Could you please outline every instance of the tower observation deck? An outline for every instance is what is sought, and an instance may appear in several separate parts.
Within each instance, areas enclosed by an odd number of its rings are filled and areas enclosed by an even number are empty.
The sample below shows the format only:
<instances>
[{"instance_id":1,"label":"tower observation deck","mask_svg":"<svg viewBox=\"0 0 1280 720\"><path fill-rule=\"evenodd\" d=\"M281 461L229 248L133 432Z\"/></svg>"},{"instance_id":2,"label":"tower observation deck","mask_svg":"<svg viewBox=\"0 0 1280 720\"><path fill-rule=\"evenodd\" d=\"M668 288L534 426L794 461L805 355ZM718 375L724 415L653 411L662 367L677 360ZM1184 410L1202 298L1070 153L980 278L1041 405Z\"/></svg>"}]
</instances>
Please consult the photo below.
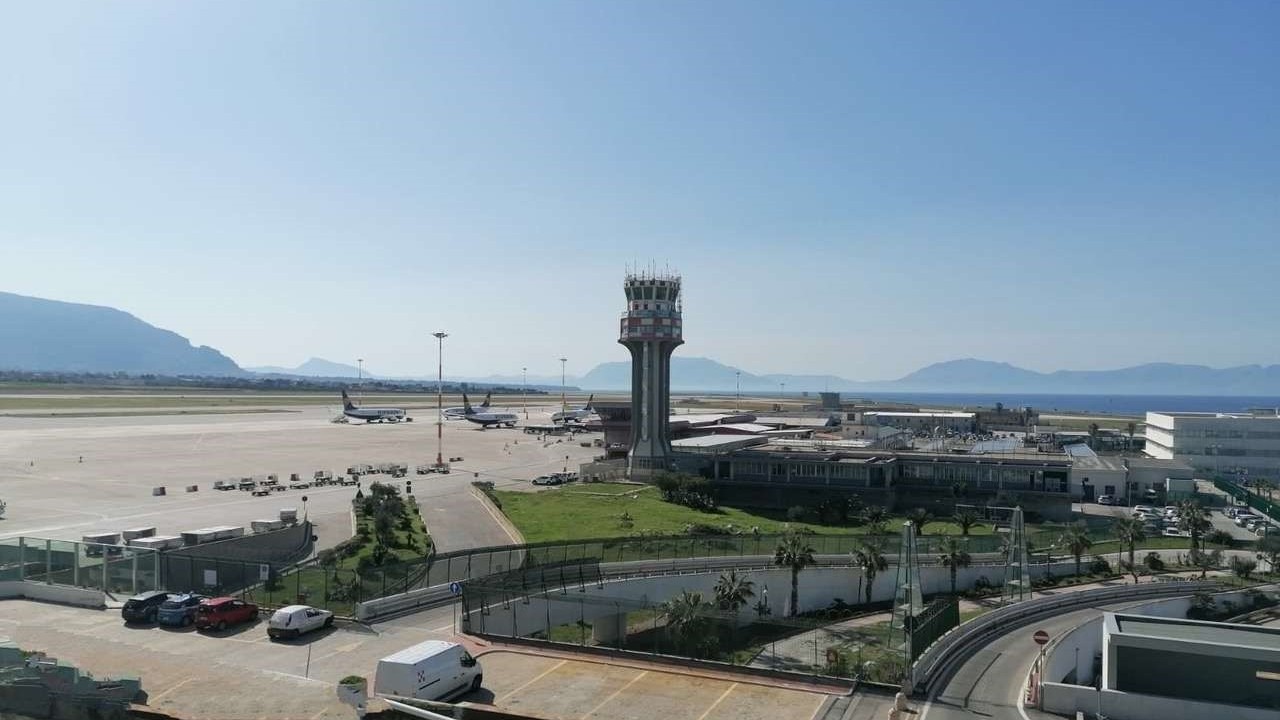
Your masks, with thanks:
<instances>
[{"instance_id":1,"label":"tower observation deck","mask_svg":"<svg viewBox=\"0 0 1280 720\"><path fill-rule=\"evenodd\" d=\"M624 286L628 308L621 316L619 342L629 349L632 360L631 392L632 396L631 438L627 472L633 476L643 476L671 468L670 419L670 358L675 348L682 343L681 277L672 274L642 273L626 275Z\"/></svg>"}]
</instances>

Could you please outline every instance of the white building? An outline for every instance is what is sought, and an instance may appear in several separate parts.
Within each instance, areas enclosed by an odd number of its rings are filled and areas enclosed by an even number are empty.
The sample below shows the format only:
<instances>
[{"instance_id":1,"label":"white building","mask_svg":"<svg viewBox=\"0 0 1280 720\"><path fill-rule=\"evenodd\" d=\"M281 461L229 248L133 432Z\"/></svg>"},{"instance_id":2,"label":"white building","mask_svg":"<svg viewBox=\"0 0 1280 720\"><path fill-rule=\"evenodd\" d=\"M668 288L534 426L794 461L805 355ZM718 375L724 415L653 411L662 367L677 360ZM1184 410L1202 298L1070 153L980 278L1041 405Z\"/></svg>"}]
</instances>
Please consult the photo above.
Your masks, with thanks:
<instances>
[{"instance_id":1,"label":"white building","mask_svg":"<svg viewBox=\"0 0 1280 720\"><path fill-rule=\"evenodd\" d=\"M975 414L970 412L926 411L909 412L893 411L870 411L862 414L862 421L866 424L929 432L937 428L959 432L972 432L975 428Z\"/></svg>"},{"instance_id":2,"label":"white building","mask_svg":"<svg viewBox=\"0 0 1280 720\"><path fill-rule=\"evenodd\" d=\"M1201 472L1256 478L1280 478L1280 417L1274 414L1177 412L1148 412L1146 418L1146 453L1154 458L1181 460Z\"/></svg>"}]
</instances>

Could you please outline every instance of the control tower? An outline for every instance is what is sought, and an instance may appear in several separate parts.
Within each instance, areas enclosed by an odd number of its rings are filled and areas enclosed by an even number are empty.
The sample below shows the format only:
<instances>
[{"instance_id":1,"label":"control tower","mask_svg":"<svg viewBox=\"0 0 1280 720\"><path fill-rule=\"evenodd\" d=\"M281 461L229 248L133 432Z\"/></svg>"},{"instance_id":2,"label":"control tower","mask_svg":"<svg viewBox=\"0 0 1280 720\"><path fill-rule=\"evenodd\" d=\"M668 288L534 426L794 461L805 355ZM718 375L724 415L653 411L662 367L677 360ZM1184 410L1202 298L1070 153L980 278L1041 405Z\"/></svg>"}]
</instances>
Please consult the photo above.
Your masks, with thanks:
<instances>
[{"instance_id":1,"label":"control tower","mask_svg":"<svg viewBox=\"0 0 1280 720\"><path fill-rule=\"evenodd\" d=\"M632 395L630 447L628 457L628 474L634 477L671 469L670 424L670 359L674 349L682 343L681 278L677 275L652 272L627 274L624 287L629 309L621 317L619 342L629 349L632 360L631 391Z\"/></svg>"}]
</instances>

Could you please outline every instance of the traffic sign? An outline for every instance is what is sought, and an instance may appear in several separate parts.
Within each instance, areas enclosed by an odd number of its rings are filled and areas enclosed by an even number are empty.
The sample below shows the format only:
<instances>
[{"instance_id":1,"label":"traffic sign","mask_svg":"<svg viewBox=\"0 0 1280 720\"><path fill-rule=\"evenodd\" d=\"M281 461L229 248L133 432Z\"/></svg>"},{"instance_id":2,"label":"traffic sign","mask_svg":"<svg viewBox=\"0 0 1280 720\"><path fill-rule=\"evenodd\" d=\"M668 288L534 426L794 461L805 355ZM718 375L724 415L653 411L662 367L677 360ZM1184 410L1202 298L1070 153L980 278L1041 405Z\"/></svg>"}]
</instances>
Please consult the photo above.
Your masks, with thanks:
<instances>
[{"instance_id":1,"label":"traffic sign","mask_svg":"<svg viewBox=\"0 0 1280 720\"><path fill-rule=\"evenodd\" d=\"M451 593L456 596L462 594L462 583L456 582L451 582L449 588Z\"/></svg>"},{"instance_id":2,"label":"traffic sign","mask_svg":"<svg viewBox=\"0 0 1280 720\"><path fill-rule=\"evenodd\" d=\"M1034 633L1033 638L1036 644L1043 646L1050 641L1050 634L1043 630L1039 630Z\"/></svg>"}]
</instances>

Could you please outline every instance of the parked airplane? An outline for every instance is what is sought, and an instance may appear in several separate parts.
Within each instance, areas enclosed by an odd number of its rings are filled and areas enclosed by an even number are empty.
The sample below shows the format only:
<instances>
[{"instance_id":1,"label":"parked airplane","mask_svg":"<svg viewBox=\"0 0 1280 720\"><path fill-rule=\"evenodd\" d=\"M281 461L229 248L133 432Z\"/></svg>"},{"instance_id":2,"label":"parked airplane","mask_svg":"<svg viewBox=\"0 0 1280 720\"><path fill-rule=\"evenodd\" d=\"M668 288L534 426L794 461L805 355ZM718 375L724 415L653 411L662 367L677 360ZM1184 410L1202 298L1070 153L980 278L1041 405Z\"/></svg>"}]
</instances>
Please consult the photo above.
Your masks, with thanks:
<instances>
[{"instance_id":1,"label":"parked airplane","mask_svg":"<svg viewBox=\"0 0 1280 720\"><path fill-rule=\"evenodd\" d=\"M495 412L478 412L471 407L467 395L463 393L465 420L481 425L481 429L485 429L491 426L505 426L509 428L514 427L518 419L517 415L513 413Z\"/></svg>"},{"instance_id":2,"label":"parked airplane","mask_svg":"<svg viewBox=\"0 0 1280 720\"><path fill-rule=\"evenodd\" d=\"M445 408L443 413L446 420L460 420L465 418L467 412L466 407L457 407ZM483 403L479 406L481 411L487 410L490 406L492 392L488 392Z\"/></svg>"},{"instance_id":3,"label":"parked airplane","mask_svg":"<svg viewBox=\"0 0 1280 720\"><path fill-rule=\"evenodd\" d=\"M400 408L361 408L356 406L349 397L344 388L342 392L343 406L343 415L350 418L362 420L366 422L390 422L394 423L403 420L410 423L413 419L407 416L406 411Z\"/></svg>"},{"instance_id":4,"label":"parked airplane","mask_svg":"<svg viewBox=\"0 0 1280 720\"><path fill-rule=\"evenodd\" d=\"M550 420L554 423L581 422L585 420L592 415L594 411L592 405L594 396L592 393L587 402L583 407L574 409L567 409L553 414Z\"/></svg>"}]
</instances>

